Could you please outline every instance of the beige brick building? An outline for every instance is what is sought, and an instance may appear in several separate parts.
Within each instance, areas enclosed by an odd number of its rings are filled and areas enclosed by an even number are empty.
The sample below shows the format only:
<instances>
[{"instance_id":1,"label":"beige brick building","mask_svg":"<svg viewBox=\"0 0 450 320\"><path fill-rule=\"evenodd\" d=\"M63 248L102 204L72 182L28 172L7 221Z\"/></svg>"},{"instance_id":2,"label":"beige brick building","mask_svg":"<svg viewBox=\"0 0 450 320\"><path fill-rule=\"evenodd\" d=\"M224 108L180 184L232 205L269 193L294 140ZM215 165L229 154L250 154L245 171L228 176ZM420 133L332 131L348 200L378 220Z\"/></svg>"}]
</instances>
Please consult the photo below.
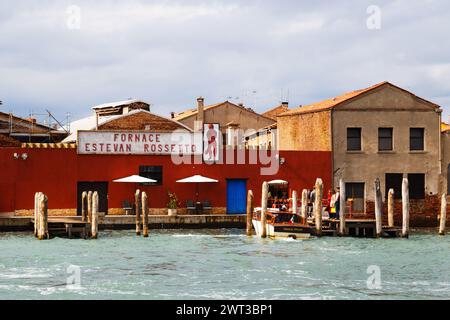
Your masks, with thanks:
<instances>
[{"instance_id":1,"label":"beige brick building","mask_svg":"<svg viewBox=\"0 0 450 320\"><path fill-rule=\"evenodd\" d=\"M227 101L205 107L203 98L197 98L197 108L188 110L177 114L172 113L172 118L195 130L201 130L203 123L216 123L220 125L224 144L232 146L243 145L244 141L244 137L252 132L256 132L260 129L276 123L274 119L257 113L250 108L247 108L241 104L239 105Z\"/></svg>"},{"instance_id":2,"label":"beige brick building","mask_svg":"<svg viewBox=\"0 0 450 320\"><path fill-rule=\"evenodd\" d=\"M442 174L442 170L450 161L450 152L442 149L450 150L450 137L445 137L441 144L441 108L437 105L413 94L388 82L384 82L368 88L351 92L307 106L300 107L278 115L279 150L305 150L330 151L332 155L332 174L334 186L338 186L341 177L346 183L347 196L354 200L355 211L370 212L374 198L374 180L380 177L383 194L390 188L394 188L397 198L400 195L402 177L409 178L411 199L413 208L416 200L422 211L427 211L427 204L435 201L447 180Z\"/></svg>"}]
</instances>

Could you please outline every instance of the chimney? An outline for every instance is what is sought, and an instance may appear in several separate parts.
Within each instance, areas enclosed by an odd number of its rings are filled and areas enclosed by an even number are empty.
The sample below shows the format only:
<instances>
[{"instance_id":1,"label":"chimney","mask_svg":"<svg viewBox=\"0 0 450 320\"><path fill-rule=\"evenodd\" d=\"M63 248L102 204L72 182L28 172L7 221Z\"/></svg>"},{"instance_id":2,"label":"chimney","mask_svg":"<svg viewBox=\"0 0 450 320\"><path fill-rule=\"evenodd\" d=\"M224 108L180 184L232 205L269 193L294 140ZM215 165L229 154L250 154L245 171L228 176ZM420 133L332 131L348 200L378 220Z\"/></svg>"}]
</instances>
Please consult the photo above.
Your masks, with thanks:
<instances>
[{"instance_id":1,"label":"chimney","mask_svg":"<svg viewBox=\"0 0 450 320\"><path fill-rule=\"evenodd\" d=\"M288 108L289 104L289 102L285 101L281 103L283 107L284 107Z\"/></svg>"},{"instance_id":2,"label":"chimney","mask_svg":"<svg viewBox=\"0 0 450 320\"><path fill-rule=\"evenodd\" d=\"M174 119L175 117L175 112L171 112L170 115L171 115L171 119Z\"/></svg>"},{"instance_id":3,"label":"chimney","mask_svg":"<svg viewBox=\"0 0 450 320\"><path fill-rule=\"evenodd\" d=\"M199 121L203 121L204 119L204 99L203 97L199 97L197 100L197 107L198 111L197 120Z\"/></svg>"},{"instance_id":4,"label":"chimney","mask_svg":"<svg viewBox=\"0 0 450 320\"><path fill-rule=\"evenodd\" d=\"M197 116L195 128L196 130L200 131L203 129L204 117L204 99L203 97L199 97L197 100Z\"/></svg>"}]
</instances>

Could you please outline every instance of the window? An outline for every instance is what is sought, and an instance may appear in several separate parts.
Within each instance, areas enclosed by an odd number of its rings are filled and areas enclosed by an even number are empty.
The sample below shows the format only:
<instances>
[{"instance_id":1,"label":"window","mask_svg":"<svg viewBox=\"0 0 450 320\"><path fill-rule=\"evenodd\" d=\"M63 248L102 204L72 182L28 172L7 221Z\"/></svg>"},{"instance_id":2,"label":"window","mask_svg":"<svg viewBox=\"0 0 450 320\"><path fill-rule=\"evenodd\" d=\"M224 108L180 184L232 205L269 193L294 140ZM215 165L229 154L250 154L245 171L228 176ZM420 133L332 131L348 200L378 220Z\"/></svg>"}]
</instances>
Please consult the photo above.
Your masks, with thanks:
<instances>
[{"instance_id":1,"label":"window","mask_svg":"<svg viewBox=\"0 0 450 320\"><path fill-rule=\"evenodd\" d=\"M425 197L425 174L408 174L409 190L409 198L412 199L424 199Z\"/></svg>"},{"instance_id":2,"label":"window","mask_svg":"<svg viewBox=\"0 0 450 320\"><path fill-rule=\"evenodd\" d=\"M346 183L345 186L346 200L352 199L353 201L353 212L364 212L364 183Z\"/></svg>"},{"instance_id":3,"label":"window","mask_svg":"<svg viewBox=\"0 0 450 320\"><path fill-rule=\"evenodd\" d=\"M413 151L423 151L424 149L424 128L410 128L410 150Z\"/></svg>"},{"instance_id":4,"label":"window","mask_svg":"<svg viewBox=\"0 0 450 320\"><path fill-rule=\"evenodd\" d=\"M350 151L360 151L361 149L361 128L347 128L347 150Z\"/></svg>"},{"instance_id":5,"label":"window","mask_svg":"<svg viewBox=\"0 0 450 320\"><path fill-rule=\"evenodd\" d=\"M386 184L385 193L385 198L387 199L389 189L393 188L394 192L394 199L401 199L402 195L402 191L403 175L402 173L386 173L385 178L385 186Z\"/></svg>"},{"instance_id":6,"label":"window","mask_svg":"<svg viewBox=\"0 0 450 320\"><path fill-rule=\"evenodd\" d=\"M145 183L142 185L162 185L162 166L140 166L139 169L139 175L147 178L157 180L157 182L153 183Z\"/></svg>"},{"instance_id":7,"label":"window","mask_svg":"<svg viewBox=\"0 0 450 320\"><path fill-rule=\"evenodd\" d=\"M378 131L378 150L381 151L392 151L393 149L393 129L391 128L379 128Z\"/></svg>"}]
</instances>

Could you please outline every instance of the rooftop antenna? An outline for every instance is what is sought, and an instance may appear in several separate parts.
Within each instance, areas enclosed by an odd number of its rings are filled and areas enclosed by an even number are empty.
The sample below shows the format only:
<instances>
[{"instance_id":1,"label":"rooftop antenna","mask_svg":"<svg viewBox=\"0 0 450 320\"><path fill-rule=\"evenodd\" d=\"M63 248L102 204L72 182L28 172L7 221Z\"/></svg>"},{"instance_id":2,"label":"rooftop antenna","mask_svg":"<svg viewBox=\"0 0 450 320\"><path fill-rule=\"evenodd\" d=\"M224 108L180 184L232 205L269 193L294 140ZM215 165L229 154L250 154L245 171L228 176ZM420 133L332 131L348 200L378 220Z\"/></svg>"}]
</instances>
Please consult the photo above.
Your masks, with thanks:
<instances>
[{"instance_id":1,"label":"rooftop antenna","mask_svg":"<svg viewBox=\"0 0 450 320\"><path fill-rule=\"evenodd\" d=\"M70 132L70 116L71 116L70 112L67 112L66 114L67 132Z\"/></svg>"},{"instance_id":2,"label":"rooftop antenna","mask_svg":"<svg viewBox=\"0 0 450 320\"><path fill-rule=\"evenodd\" d=\"M69 133L69 131L65 128L64 127L52 114L49 110L46 110L46 111L48 114L49 118L52 118L66 133Z\"/></svg>"}]
</instances>

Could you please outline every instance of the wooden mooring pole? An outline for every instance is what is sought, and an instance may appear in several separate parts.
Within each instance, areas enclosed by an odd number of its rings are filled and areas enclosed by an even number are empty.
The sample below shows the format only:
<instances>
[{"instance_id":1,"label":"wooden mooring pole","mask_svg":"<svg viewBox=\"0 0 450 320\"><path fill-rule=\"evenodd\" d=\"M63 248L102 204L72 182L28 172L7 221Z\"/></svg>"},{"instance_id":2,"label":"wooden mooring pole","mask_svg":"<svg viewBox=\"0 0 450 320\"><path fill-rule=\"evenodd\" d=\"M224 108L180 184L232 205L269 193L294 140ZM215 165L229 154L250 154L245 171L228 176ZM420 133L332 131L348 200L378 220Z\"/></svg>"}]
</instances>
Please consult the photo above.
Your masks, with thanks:
<instances>
[{"instance_id":1,"label":"wooden mooring pole","mask_svg":"<svg viewBox=\"0 0 450 320\"><path fill-rule=\"evenodd\" d=\"M374 183L375 197L375 209L376 229L376 236L377 238L381 237L382 233L382 198L381 187L379 178L376 178Z\"/></svg>"},{"instance_id":2,"label":"wooden mooring pole","mask_svg":"<svg viewBox=\"0 0 450 320\"><path fill-rule=\"evenodd\" d=\"M87 221L87 217L88 203L88 195L86 191L85 190L82 194L81 211L82 217L82 221L85 222Z\"/></svg>"},{"instance_id":3,"label":"wooden mooring pole","mask_svg":"<svg viewBox=\"0 0 450 320\"><path fill-rule=\"evenodd\" d=\"M297 192L295 189L292 193L292 213L297 214L298 212L298 207L297 209L298 201Z\"/></svg>"},{"instance_id":4,"label":"wooden mooring pole","mask_svg":"<svg viewBox=\"0 0 450 320\"><path fill-rule=\"evenodd\" d=\"M38 239L40 240L49 239L48 226L48 199L46 195L42 193L39 193L39 197L38 214L39 221L38 230Z\"/></svg>"},{"instance_id":5,"label":"wooden mooring pole","mask_svg":"<svg viewBox=\"0 0 450 320\"><path fill-rule=\"evenodd\" d=\"M390 227L394 227L394 189L390 188L388 192L388 226Z\"/></svg>"},{"instance_id":6,"label":"wooden mooring pole","mask_svg":"<svg viewBox=\"0 0 450 320\"><path fill-rule=\"evenodd\" d=\"M92 210L91 215L91 236L93 239L97 239L98 235L98 214L99 198L98 193L96 190L92 195L92 202L91 206Z\"/></svg>"},{"instance_id":7,"label":"wooden mooring pole","mask_svg":"<svg viewBox=\"0 0 450 320\"><path fill-rule=\"evenodd\" d=\"M441 205L440 220L439 235L445 235L446 221L447 202L447 196L445 192L441 197Z\"/></svg>"},{"instance_id":8,"label":"wooden mooring pole","mask_svg":"<svg viewBox=\"0 0 450 320\"><path fill-rule=\"evenodd\" d=\"M339 229L339 235L341 236L345 236L346 234L345 216L346 212L346 193L345 184L344 182L341 178L339 182L340 189L340 193L339 197L340 205L339 220L340 218Z\"/></svg>"},{"instance_id":9,"label":"wooden mooring pole","mask_svg":"<svg viewBox=\"0 0 450 320\"><path fill-rule=\"evenodd\" d=\"M148 214L149 210L148 203L148 198L146 192L142 192L142 215L143 233L143 237L148 237Z\"/></svg>"},{"instance_id":10,"label":"wooden mooring pole","mask_svg":"<svg viewBox=\"0 0 450 320\"><path fill-rule=\"evenodd\" d=\"M38 214L39 210L39 199L40 193L38 192L35 193L34 204L34 236L37 237L38 233L39 218Z\"/></svg>"},{"instance_id":11,"label":"wooden mooring pole","mask_svg":"<svg viewBox=\"0 0 450 320\"><path fill-rule=\"evenodd\" d=\"M302 193L301 208L301 215L302 219L306 224L307 216L307 209L308 195L308 191L307 189L303 189Z\"/></svg>"},{"instance_id":12,"label":"wooden mooring pole","mask_svg":"<svg viewBox=\"0 0 450 320\"><path fill-rule=\"evenodd\" d=\"M409 212L409 183L407 178L404 178L402 184L402 237L408 238L409 236L409 221L410 217Z\"/></svg>"},{"instance_id":13,"label":"wooden mooring pole","mask_svg":"<svg viewBox=\"0 0 450 320\"><path fill-rule=\"evenodd\" d=\"M141 196L139 188L135 193L135 216L136 234L138 237L141 233L141 227L140 214L142 209L141 202Z\"/></svg>"},{"instance_id":14,"label":"wooden mooring pole","mask_svg":"<svg viewBox=\"0 0 450 320\"><path fill-rule=\"evenodd\" d=\"M322 209L323 187L323 183L321 178L317 178L315 185L315 193L314 214L315 223L316 231L316 235L321 237L322 233Z\"/></svg>"},{"instance_id":15,"label":"wooden mooring pole","mask_svg":"<svg viewBox=\"0 0 450 320\"><path fill-rule=\"evenodd\" d=\"M266 238L267 236L267 219L266 215L268 203L268 195L269 187L268 182L265 181L262 186L261 208L261 238Z\"/></svg>"},{"instance_id":16,"label":"wooden mooring pole","mask_svg":"<svg viewBox=\"0 0 450 320\"><path fill-rule=\"evenodd\" d=\"M254 199L252 190L249 190L247 196L246 218L246 235L248 236L252 236L252 225L253 205L253 201Z\"/></svg>"},{"instance_id":17,"label":"wooden mooring pole","mask_svg":"<svg viewBox=\"0 0 450 320\"><path fill-rule=\"evenodd\" d=\"M87 214L88 222L91 223L92 221L92 191L88 191L87 200Z\"/></svg>"}]
</instances>

